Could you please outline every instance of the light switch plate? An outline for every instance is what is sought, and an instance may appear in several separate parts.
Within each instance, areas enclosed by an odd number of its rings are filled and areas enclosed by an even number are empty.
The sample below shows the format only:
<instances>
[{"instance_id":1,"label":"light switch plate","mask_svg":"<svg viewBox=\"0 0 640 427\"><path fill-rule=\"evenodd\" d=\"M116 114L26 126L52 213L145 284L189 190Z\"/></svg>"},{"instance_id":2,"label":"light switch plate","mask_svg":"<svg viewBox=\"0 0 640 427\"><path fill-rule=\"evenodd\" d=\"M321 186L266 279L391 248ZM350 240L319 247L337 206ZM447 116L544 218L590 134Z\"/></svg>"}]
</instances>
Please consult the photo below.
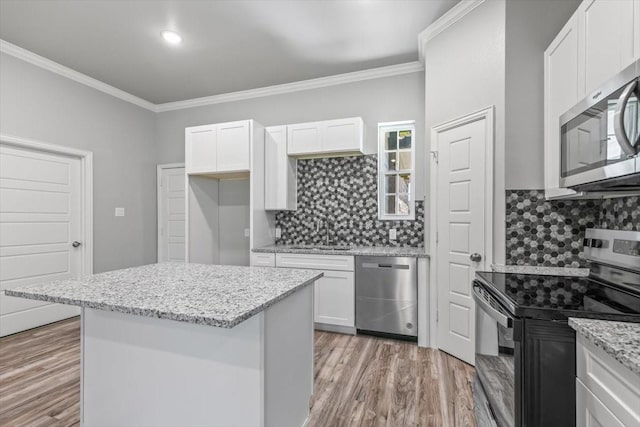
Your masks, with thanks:
<instances>
[{"instance_id":1,"label":"light switch plate","mask_svg":"<svg viewBox=\"0 0 640 427\"><path fill-rule=\"evenodd\" d=\"M244 231L244 237L248 237L250 236L250 232L249 228L245 228Z\"/></svg>"},{"instance_id":2,"label":"light switch plate","mask_svg":"<svg viewBox=\"0 0 640 427\"><path fill-rule=\"evenodd\" d=\"M281 238L281 228L277 227L275 229L275 237L277 238Z\"/></svg>"},{"instance_id":3,"label":"light switch plate","mask_svg":"<svg viewBox=\"0 0 640 427\"><path fill-rule=\"evenodd\" d=\"M392 240L396 240L397 236L397 230L394 228L390 229L389 230L389 239Z\"/></svg>"},{"instance_id":4,"label":"light switch plate","mask_svg":"<svg viewBox=\"0 0 640 427\"><path fill-rule=\"evenodd\" d=\"M122 207L116 207L115 210L115 216L118 217L124 217L125 215L125 209Z\"/></svg>"}]
</instances>

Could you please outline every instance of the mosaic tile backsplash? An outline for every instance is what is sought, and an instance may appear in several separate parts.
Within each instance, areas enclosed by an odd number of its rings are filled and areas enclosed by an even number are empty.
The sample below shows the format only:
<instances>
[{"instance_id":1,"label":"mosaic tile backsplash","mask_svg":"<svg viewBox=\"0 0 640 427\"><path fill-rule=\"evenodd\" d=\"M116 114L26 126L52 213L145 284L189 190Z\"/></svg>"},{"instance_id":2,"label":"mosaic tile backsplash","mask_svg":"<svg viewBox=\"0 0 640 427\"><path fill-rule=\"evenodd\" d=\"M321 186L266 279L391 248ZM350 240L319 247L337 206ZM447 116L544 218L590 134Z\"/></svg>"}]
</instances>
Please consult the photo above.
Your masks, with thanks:
<instances>
[{"instance_id":1,"label":"mosaic tile backsplash","mask_svg":"<svg viewBox=\"0 0 640 427\"><path fill-rule=\"evenodd\" d=\"M506 195L506 265L536 265L560 267L585 267L587 263L583 255L582 242L586 228L604 228L634 230L640 230L640 213L638 197L631 197L601 200L564 200L550 201L544 200L544 190L507 190Z\"/></svg>"},{"instance_id":2,"label":"mosaic tile backsplash","mask_svg":"<svg viewBox=\"0 0 640 427\"><path fill-rule=\"evenodd\" d=\"M639 196L611 199L607 199L602 201L598 228L640 231L640 197Z\"/></svg>"},{"instance_id":3,"label":"mosaic tile backsplash","mask_svg":"<svg viewBox=\"0 0 640 427\"><path fill-rule=\"evenodd\" d=\"M393 246L424 247L424 203L416 200L416 211L415 220L387 221L378 221L377 174L377 155L357 156L298 160L298 190L298 206L296 211L280 211L276 213L276 226L281 229L281 238L277 239L276 244L326 244L325 220L329 222L329 235L332 240L331 244L374 246ZM388 239L390 228L396 228L398 238L394 241ZM318 219L322 221L320 230L317 229Z\"/></svg>"}]
</instances>

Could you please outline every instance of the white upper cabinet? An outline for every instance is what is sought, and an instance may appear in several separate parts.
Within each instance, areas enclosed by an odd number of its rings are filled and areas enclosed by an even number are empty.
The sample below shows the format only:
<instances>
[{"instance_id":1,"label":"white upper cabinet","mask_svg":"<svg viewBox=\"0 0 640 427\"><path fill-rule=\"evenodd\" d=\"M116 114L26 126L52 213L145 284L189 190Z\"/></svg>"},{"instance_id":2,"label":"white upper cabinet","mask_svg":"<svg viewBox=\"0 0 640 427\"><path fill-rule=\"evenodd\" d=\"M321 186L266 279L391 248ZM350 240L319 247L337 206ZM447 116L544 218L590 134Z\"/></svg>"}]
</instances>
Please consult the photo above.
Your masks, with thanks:
<instances>
[{"instance_id":1,"label":"white upper cabinet","mask_svg":"<svg viewBox=\"0 0 640 427\"><path fill-rule=\"evenodd\" d=\"M185 129L185 166L187 174L207 174L237 172L249 172L250 166L251 120L191 127Z\"/></svg>"},{"instance_id":2,"label":"white upper cabinet","mask_svg":"<svg viewBox=\"0 0 640 427\"><path fill-rule=\"evenodd\" d=\"M545 198L561 197L576 194L571 190L559 188L560 176L560 129L559 122L560 116L578 102L578 83L576 77L578 73L578 20L575 13L544 53L544 102L545 166Z\"/></svg>"},{"instance_id":3,"label":"white upper cabinet","mask_svg":"<svg viewBox=\"0 0 640 427\"><path fill-rule=\"evenodd\" d=\"M347 119L334 120L322 122L324 133L322 137L322 151L327 152L363 152L363 124L361 118L349 118Z\"/></svg>"},{"instance_id":4,"label":"white upper cabinet","mask_svg":"<svg viewBox=\"0 0 640 427\"><path fill-rule=\"evenodd\" d=\"M321 127L319 122L315 122L311 123L307 123L291 125L288 126L288 155L301 155L311 153L318 153L322 151L321 144Z\"/></svg>"},{"instance_id":5,"label":"white upper cabinet","mask_svg":"<svg viewBox=\"0 0 640 427\"><path fill-rule=\"evenodd\" d=\"M295 158L287 155L287 126L276 126L265 128L265 210L296 210L296 195L297 187L296 183L297 173L297 162Z\"/></svg>"},{"instance_id":6,"label":"white upper cabinet","mask_svg":"<svg viewBox=\"0 0 640 427\"><path fill-rule=\"evenodd\" d=\"M584 97L634 61L637 56L637 42L639 21L636 13L640 6L640 0L584 0L577 9L579 37L579 61L581 69L578 74L579 88L579 98Z\"/></svg>"},{"instance_id":7,"label":"white upper cabinet","mask_svg":"<svg viewBox=\"0 0 640 427\"><path fill-rule=\"evenodd\" d=\"M226 123L217 125L217 165L216 172L224 172L247 171L250 169L250 137L249 120Z\"/></svg>"},{"instance_id":8,"label":"white upper cabinet","mask_svg":"<svg viewBox=\"0 0 640 427\"><path fill-rule=\"evenodd\" d=\"M344 154L360 154L365 153L363 133L363 122L360 117L307 123L288 125L288 155L293 156Z\"/></svg>"},{"instance_id":9,"label":"white upper cabinet","mask_svg":"<svg viewBox=\"0 0 640 427\"><path fill-rule=\"evenodd\" d=\"M216 128L214 124L194 127L186 128L185 133L185 167L187 173L203 173L215 171L216 167Z\"/></svg>"}]
</instances>

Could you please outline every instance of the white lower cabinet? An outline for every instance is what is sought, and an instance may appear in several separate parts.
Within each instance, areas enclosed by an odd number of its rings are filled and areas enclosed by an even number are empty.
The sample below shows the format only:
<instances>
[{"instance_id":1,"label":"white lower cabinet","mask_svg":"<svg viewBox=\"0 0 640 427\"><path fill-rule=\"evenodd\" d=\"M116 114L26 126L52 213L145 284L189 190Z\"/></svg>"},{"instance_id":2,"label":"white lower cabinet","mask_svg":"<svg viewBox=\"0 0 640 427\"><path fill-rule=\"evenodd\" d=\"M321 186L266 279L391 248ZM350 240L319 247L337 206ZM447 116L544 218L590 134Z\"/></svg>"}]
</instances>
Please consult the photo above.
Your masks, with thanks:
<instances>
[{"instance_id":1,"label":"white lower cabinet","mask_svg":"<svg viewBox=\"0 0 640 427\"><path fill-rule=\"evenodd\" d=\"M576 421L576 426L591 427L624 427L624 425L580 380L577 380L576 387L577 406Z\"/></svg>"},{"instance_id":2,"label":"white lower cabinet","mask_svg":"<svg viewBox=\"0 0 640 427\"><path fill-rule=\"evenodd\" d=\"M354 327L355 323L355 315L354 272L336 271L325 271L323 277L316 281L314 292L314 321L317 323L350 327Z\"/></svg>"},{"instance_id":3,"label":"white lower cabinet","mask_svg":"<svg viewBox=\"0 0 640 427\"><path fill-rule=\"evenodd\" d=\"M620 426L640 426L640 375L633 372L579 334L577 334L576 365L577 378L576 383L576 425L588 427L593 426L615 427Z\"/></svg>"},{"instance_id":4,"label":"white lower cabinet","mask_svg":"<svg viewBox=\"0 0 640 427\"><path fill-rule=\"evenodd\" d=\"M314 322L323 329L330 329L334 326L336 331L343 332L355 332L355 285L354 256L332 255L294 254L278 253L275 260L276 267L283 268L299 268L320 271L324 274L314 285Z\"/></svg>"}]
</instances>

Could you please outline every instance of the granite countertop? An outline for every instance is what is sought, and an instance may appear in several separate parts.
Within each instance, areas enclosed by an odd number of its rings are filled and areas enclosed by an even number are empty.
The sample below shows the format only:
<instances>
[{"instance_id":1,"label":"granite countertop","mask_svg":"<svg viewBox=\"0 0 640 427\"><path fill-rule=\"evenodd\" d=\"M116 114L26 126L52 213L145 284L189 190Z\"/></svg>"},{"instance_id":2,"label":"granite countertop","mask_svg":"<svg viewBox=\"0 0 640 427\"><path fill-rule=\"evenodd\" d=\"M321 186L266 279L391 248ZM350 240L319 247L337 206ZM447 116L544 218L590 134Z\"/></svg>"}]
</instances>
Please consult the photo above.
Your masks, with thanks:
<instances>
[{"instance_id":1,"label":"granite countertop","mask_svg":"<svg viewBox=\"0 0 640 427\"><path fill-rule=\"evenodd\" d=\"M582 335L588 340L635 373L640 375L640 323L623 322L578 318L569 318L569 325L578 333Z\"/></svg>"},{"instance_id":2,"label":"granite countertop","mask_svg":"<svg viewBox=\"0 0 640 427\"><path fill-rule=\"evenodd\" d=\"M366 256L412 257L425 258L429 257L425 248L407 247L373 246L348 246L349 249L336 249L342 246L303 245L270 245L260 248L256 248L251 251L261 253L281 253L331 255Z\"/></svg>"},{"instance_id":3,"label":"granite countertop","mask_svg":"<svg viewBox=\"0 0 640 427\"><path fill-rule=\"evenodd\" d=\"M231 328L318 279L323 274L316 271L297 269L284 269L177 263L161 263L97 274L80 280L70 280L24 286L5 290L5 295L97 309L227 328Z\"/></svg>"},{"instance_id":4,"label":"granite countertop","mask_svg":"<svg viewBox=\"0 0 640 427\"><path fill-rule=\"evenodd\" d=\"M568 276L585 277L589 275L590 270L586 268L558 267L533 266L519 265L508 265L492 264L491 267L492 271L499 273L526 274L539 275Z\"/></svg>"}]
</instances>

